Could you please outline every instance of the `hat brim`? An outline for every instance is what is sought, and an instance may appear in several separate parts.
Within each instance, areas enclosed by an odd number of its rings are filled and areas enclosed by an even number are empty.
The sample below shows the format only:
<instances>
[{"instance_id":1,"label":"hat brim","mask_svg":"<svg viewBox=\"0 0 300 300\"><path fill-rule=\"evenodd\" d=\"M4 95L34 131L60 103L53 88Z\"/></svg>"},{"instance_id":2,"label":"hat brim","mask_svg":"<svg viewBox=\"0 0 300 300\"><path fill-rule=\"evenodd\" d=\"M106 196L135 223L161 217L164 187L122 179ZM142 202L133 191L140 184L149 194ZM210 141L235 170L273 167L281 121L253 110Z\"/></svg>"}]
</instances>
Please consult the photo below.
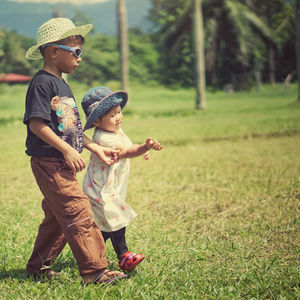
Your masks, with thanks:
<instances>
[{"instance_id":1,"label":"hat brim","mask_svg":"<svg viewBox=\"0 0 300 300\"><path fill-rule=\"evenodd\" d=\"M39 47L46 44L61 40L62 39L75 35L80 35L83 37L88 34L93 27L93 25L91 24L85 24L87 25L78 26L68 30L55 40L50 40L46 42L48 43L38 44L29 48L26 53L25 58L28 59L33 60L37 60L42 58L41 51L40 53Z\"/></svg>"},{"instance_id":2,"label":"hat brim","mask_svg":"<svg viewBox=\"0 0 300 300\"><path fill-rule=\"evenodd\" d=\"M94 122L101 116L105 114L114 107L119 104L121 108L121 110L124 108L127 103L128 99L128 93L125 91L120 90L112 93L102 98L98 105L89 116L86 121L86 123L83 130L84 131L92 127L93 127L93 122ZM112 96L118 96L122 97L122 100L118 101L111 101L112 100ZM114 100L117 98L113 97Z\"/></svg>"}]
</instances>

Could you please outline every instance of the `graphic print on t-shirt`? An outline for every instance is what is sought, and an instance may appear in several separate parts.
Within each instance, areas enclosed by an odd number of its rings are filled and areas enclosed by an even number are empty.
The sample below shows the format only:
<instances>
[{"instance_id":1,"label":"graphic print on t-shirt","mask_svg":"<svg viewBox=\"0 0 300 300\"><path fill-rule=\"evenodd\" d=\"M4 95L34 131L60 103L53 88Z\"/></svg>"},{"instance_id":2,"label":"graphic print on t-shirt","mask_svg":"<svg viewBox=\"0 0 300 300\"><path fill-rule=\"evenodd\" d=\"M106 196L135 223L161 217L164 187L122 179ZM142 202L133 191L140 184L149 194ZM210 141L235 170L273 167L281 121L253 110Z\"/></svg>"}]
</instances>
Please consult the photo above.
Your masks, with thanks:
<instances>
[{"instance_id":1,"label":"graphic print on t-shirt","mask_svg":"<svg viewBox=\"0 0 300 300\"><path fill-rule=\"evenodd\" d=\"M74 147L77 151L81 152L83 147L83 141L82 126L80 120L77 106L75 101L73 98L54 96L51 101L51 107L56 113L58 120L58 130L61 134L60 137Z\"/></svg>"}]
</instances>

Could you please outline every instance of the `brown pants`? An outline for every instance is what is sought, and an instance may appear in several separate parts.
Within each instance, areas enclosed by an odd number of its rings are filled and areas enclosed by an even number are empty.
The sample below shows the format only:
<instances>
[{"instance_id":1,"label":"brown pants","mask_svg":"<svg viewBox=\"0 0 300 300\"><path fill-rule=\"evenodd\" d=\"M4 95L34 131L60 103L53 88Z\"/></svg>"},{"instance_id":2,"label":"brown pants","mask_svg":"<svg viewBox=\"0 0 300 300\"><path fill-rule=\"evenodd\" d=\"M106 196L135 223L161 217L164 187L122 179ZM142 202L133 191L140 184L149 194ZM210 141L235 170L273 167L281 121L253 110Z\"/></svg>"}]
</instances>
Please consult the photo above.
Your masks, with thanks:
<instances>
[{"instance_id":1,"label":"brown pants","mask_svg":"<svg viewBox=\"0 0 300 300\"><path fill-rule=\"evenodd\" d=\"M93 217L88 198L85 196L77 179L71 168L67 165L63 159L48 157L31 157L31 167L37 183L44 197L42 205L45 217L40 226L32 254L27 265L27 272L30 274L38 274L41 270L42 266L49 266L61 252L67 242L68 242L75 258L81 275L91 273L108 266L105 256L105 244L100 230L96 224Z\"/></svg>"}]
</instances>

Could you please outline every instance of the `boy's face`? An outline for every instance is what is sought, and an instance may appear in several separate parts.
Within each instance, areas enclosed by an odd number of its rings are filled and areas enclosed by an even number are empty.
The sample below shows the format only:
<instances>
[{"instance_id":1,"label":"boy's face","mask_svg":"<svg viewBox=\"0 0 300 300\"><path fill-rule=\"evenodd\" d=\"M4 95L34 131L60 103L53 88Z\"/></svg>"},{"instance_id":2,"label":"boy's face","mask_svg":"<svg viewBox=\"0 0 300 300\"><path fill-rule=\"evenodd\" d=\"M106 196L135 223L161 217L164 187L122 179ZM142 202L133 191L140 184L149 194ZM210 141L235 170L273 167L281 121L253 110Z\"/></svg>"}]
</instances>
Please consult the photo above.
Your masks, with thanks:
<instances>
[{"instance_id":1,"label":"boy's face","mask_svg":"<svg viewBox=\"0 0 300 300\"><path fill-rule=\"evenodd\" d=\"M74 72L79 66L79 64L82 60L82 58L80 57L76 57L76 55L72 52L64 49L56 48L56 59L55 63L59 71L59 72L64 73L70 74ZM77 47L81 48L82 46L79 41L74 40L65 45L66 46L73 47Z\"/></svg>"},{"instance_id":2,"label":"boy's face","mask_svg":"<svg viewBox=\"0 0 300 300\"><path fill-rule=\"evenodd\" d=\"M99 129L111 132L118 132L121 127L123 117L120 105L118 105L112 109L107 113L96 120L93 124L97 129Z\"/></svg>"}]
</instances>

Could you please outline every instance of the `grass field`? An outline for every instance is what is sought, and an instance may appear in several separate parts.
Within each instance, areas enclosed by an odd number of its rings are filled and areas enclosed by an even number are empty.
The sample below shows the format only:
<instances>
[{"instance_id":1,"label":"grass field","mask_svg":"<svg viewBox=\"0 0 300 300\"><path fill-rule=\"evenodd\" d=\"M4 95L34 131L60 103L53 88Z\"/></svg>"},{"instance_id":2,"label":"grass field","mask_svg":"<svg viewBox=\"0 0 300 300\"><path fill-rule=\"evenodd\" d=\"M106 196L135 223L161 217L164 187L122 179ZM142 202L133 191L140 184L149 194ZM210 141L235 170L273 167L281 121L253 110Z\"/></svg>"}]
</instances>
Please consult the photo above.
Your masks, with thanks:
<instances>
[{"instance_id":1,"label":"grass field","mask_svg":"<svg viewBox=\"0 0 300 300\"><path fill-rule=\"evenodd\" d=\"M26 129L22 122L26 86L0 86L0 237L0 299L300 299L300 236L299 225L300 191L300 103L296 103L296 85L287 92L280 86L263 86L260 92L255 91L226 94L222 92L208 93L208 107L206 111L194 111L194 89L171 90L158 86L131 85L130 104L124 110L123 129L134 142L143 142L148 135L159 139L165 146L164 150L158 153L153 152L149 163L140 158L131 160L131 175L127 199L139 215L128 227L127 240L131 250L146 254L146 259L129 278L114 286L82 288L75 261L67 246L52 268L62 271L62 278L51 282L31 281L26 278L25 266L31 252L38 226L42 219L41 196L30 169L29 159L24 152ZM111 244L107 244L107 256L112 268L117 268L117 263ZM71 84L73 91L79 102L88 87ZM87 162L89 155L85 149L83 156ZM119 88L116 83L110 83L113 89ZM77 175L82 182L84 172Z\"/></svg>"}]
</instances>

